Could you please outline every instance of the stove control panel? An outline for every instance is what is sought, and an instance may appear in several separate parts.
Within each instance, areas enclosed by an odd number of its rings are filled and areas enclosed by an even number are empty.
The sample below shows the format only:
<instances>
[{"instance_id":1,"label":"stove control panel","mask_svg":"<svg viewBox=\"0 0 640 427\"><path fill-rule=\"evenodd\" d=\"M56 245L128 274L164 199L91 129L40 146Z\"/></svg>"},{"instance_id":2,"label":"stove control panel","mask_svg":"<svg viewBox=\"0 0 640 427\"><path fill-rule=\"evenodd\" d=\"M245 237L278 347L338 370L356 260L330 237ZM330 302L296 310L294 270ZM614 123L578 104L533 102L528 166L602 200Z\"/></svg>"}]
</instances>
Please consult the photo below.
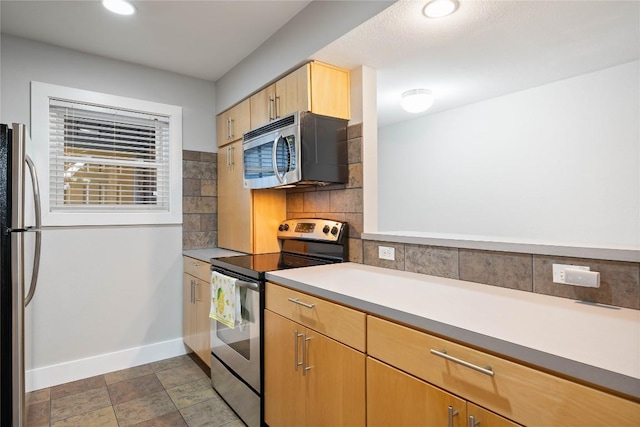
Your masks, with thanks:
<instances>
[{"instance_id":1,"label":"stove control panel","mask_svg":"<svg viewBox=\"0 0 640 427\"><path fill-rule=\"evenodd\" d=\"M332 220L309 218L297 219L286 220L281 223L278 228L278 239L292 239L311 240L333 242L340 241L346 233L347 223Z\"/></svg>"}]
</instances>

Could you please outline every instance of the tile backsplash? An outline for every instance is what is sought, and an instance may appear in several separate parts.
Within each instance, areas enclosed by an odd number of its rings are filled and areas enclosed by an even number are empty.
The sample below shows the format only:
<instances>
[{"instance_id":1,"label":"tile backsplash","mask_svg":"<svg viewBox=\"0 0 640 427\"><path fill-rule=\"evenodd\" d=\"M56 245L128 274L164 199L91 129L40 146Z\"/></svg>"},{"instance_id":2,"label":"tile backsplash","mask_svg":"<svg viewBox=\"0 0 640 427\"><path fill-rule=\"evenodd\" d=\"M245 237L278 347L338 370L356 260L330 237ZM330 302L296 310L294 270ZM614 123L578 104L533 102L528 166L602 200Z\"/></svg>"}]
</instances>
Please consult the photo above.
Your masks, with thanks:
<instances>
[{"instance_id":1,"label":"tile backsplash","mask_svg":"<svg viewBox=\"0 0 640 427\"><path fill-rule=\"evenodd\" d=\"M183 249L199 249L217 247L217 153L202 152L183 150Z\"/></svg>"},{"instance_id":2,"label":"tile backsplash","mask_svg":"<svg viewBox=\"0 0 640 427\"><path fill-rule=\"evenodd\" d=\"M348 222L349 250L349 261L363 263L363 253L361 235L363 227L362 158L361 154L362 146L362 124L350 125L347 130L348 147L349 178L347 184L331 185L323 187L297 188L287 190L287 219L310 217L316 217Z\"/></svg>"},{"instance_id":3,"label":"tile backsplash","mask_svg":"<svg viewBox=\"0 0 640 427\"><path fill-rule=\"evenodd\" d=\"M437 276L457 279L531 292L632 309L640 309L640 263L564 257L455 248L365 240L363 244L364 250L364 264ZM593 288L557 284L552 282L552 267L553 263L590 266L591 270L600 272L600 288ZM395 251L395 261L378 259L378 246L394 247Z\"/></svg>"}]
</instances>

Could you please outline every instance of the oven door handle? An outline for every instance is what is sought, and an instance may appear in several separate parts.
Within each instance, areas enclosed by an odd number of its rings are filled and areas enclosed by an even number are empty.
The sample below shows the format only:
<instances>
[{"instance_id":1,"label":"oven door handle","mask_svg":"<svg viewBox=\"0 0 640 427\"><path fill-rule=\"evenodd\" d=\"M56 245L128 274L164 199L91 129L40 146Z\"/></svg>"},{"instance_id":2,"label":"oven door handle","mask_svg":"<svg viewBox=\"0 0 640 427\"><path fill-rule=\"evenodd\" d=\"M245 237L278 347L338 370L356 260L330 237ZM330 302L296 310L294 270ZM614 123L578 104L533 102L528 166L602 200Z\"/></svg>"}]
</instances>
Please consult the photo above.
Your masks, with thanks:
<instances>
[{"instance_id":1,"label":"oven door handle","mask_svg":"<svg viewBox=\"0 0 640 427\"><path fill-rule=\"evenodd\" d=\"M252 282L248 282L240 280L236 280L236 286L240 288L247 288L254 291L259 291L259 285L256 283Z\"/></svg>"}]
</instances>

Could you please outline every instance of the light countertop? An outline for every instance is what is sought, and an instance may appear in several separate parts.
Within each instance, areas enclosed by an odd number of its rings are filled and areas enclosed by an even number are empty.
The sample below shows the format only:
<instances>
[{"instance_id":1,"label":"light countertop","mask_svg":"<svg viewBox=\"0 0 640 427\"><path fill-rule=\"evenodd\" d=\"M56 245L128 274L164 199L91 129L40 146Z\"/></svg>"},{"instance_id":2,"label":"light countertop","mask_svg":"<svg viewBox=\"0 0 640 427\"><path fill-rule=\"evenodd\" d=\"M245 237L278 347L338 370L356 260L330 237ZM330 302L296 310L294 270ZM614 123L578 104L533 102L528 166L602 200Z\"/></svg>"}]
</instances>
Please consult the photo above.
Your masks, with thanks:
<instances>
[{"instance_id":1,"label":"light countertop","mask_svg":"<svg viewBox=\"0 0 640 427\"><path fill-rule=\"evenodd\" d=\"M204 249L184 250L183 255L203 261L209 263L211 258L219 258L223 257L241 255L246 255L243 253L237 252L225 249L219 248L208 248Z\"/></svg>"},{"instance_id":2,"label":"light countertop","mask_svg":"<svg viewBox=\"0 0 640 427\"><path fill-rule=\"evenodd\" d=\"M394 320L536 366L629 395L640 398L640 311L594 304L481 284L351 263L343 263L271 272L266 275L268 280L347 305L369 313Z\"/></svg>"}]
</instances>

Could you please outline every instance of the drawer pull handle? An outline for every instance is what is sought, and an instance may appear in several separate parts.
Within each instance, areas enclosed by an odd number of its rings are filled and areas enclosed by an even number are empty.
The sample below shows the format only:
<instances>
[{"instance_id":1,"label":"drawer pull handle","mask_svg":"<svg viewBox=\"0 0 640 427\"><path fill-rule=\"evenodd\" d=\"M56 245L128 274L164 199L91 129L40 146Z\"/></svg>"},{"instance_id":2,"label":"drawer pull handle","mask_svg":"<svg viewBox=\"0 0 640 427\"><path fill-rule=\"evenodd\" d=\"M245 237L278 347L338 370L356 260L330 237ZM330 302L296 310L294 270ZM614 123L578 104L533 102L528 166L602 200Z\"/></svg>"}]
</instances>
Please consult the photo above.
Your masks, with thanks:
<instances>
[{"instance_id":1,"label":"drawer pull handle","mask_svg":"<svg viewBox=\"0 0 640 427\"><path fill-rule=\"evenodd\" d=\"M474 416L472 415L470 415L468 421L468 427L474 427L480 424L480 421L476 420Z\"/></svg>"},{"instance_id":2,"label":"drawer pull handle","mask_svg":"<svg viewBox=\"0 0 640 427\"><path fill-rule=\"evenodd\" d=\"M482 373L492 377L494 376L494 372L492 371L491 366L483 367L478 366L465 361L454 357L447 354L446 350L438 351L431 348L430 352L435 355L464 366Z\"/></svg>"},{"instance_id":3,"label":"drawer pull handle","mask_svg":"<svg viewBox=\"0 0 640 427\"><path fill-rule=\"evenodd\" d=\"M448 427L453 427L454 422L453 417L458 415L460 413L456 410L454 410L454 409L450 404L448 407Z\"/></svg>"},{"instance_id":4,"label":"drawer pull handle","mask_svg":"<svg viewBox=\"0 0 640 427\"><path fill-rule=\"evenodd\" d=\"M288 301L292 302L305 307L308 308L314 308L315 304L311 304L305 303L301 301L297 298L288 298Z\"/></svg>"},{"instance_id":5,"label":"drawer pull handle","mask_svg":"<svg viewBox=\"0 0 640 427\"><path fill-rule=\"evenodd\" d=\"M200 264L196 262L192 262L192 265L197 267L197 266L201 265Z\"/></svg>"}]
</instances>

